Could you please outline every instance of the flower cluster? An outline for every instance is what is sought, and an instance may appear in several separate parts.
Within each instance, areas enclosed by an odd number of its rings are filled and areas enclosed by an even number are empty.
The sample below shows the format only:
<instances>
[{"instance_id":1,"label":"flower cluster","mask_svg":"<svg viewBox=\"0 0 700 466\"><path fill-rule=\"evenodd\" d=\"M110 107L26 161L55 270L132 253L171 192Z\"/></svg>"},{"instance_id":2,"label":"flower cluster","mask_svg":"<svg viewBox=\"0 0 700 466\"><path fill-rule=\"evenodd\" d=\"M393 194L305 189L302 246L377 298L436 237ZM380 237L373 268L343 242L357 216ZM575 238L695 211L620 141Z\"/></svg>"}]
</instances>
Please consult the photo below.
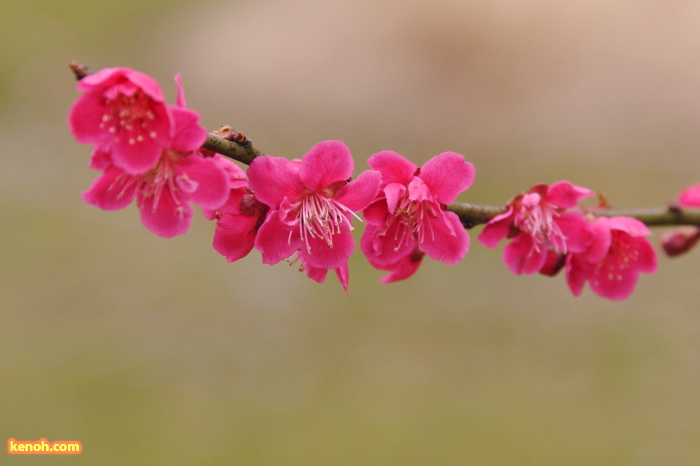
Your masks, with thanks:
<instances>
[{"instance_id":1,"label":"flower cluster","mask_svg":"<svg viewBox=\"0 0 700 466\"><path fill-rule=\"evenodd\" d=\"M130 68L108 68L80 78L77 89L82 93L69 112L68 124L77 141L95 146L89 167L103 172L83 194L84 202L106 210L122 209L135 200L144 226L157 235L168 238L187 232L194 212L189 202L199 205L205 218L216 222L212 247L232 263L257 250L265 264L294 263L311 279L323 283L329 271L334 271L346 293L349 280L348 260L355 249L353 220L366 222L359 247L372 267L389 273L380 280L385 283L407 279L417 271L425 256L447 264L458 264L469 252L470 238L459 216L447 207L474 183L475 167L460 154L443 152L419 167L394 151L381 151L368 158L369 169L353 178L354 162L348 147L342 141L324 141L314 146L302 158L293 160L265 155L253 157L247 172L234 162L203 147L208 139L207 130L199 124L200 115L187 108L180 75L175 77L178 92L175 105L167 105L157 81ZM514 198L501 213L492 217L477 239L491 249L507 238L502 260L513 273L555 275L564 268L569 288L578 297L587 281L594 292L611 300L624 299L632 293L640 273L654 273L657 255L646 237L651 233L643 223L630 217L608 217L593 209L580 209L579 201L594 194L591 190L563 181L550 185L539 184ZM691 232L675 230L663 242L668 254L686 252L700 237L700 228ZM700 206L700 184L684 192L679 199L679 205ZM211 134L227 139L235 133L223 129Z\"/></svg>"},{"instance_id":2,"label":"flower cluster","mask_svg":"<svg viewBox=\"0 0 700 466\"><path fill-rule=\"evenodd\" d=\"M141 214L142 223L152 232L162 237L171 237L185 233L189 227L192 215L191 201L204 208L213 209L224 203L229 190L229 182L224 170L214 159L201 157L199 150L207 135L206 129L199 125L199 114L186 108L180 77L175 76L179 90L176 106L165 105L163 94L156 81L142 73L126 68L106 68L79 81L78 90L85 92L75 103L69 114L69 126L78 142L94 144L94 150L90 167L103 172L83 195L84 202L106 210L123 209L135 199Z\"/></svg>"},{"instance_id":3,"label":"flower cluster","mask_svg":"<svg viewBox=\"0 0 700 466\"><path fill-rule=\"evenodd\" d=\"M484 228L478 239L485 246L492 248L505 238L513 240L504 248L503 260L514 274L529 274L538 273L553 276L565 267L567 283L573 294L579 297L586 281L596 294L612 300L626 299L633 291L640 273L655 273L657 264L655 251L645 236L652 234L641 221L628 217L596 217L592 211L585 215L577 206L579 201L594 194L591 190L574 185L567 181L561 181L549 186L540 184L515 197L508 205L505 213L495 216Z\"/></svg>"}]
</instances>

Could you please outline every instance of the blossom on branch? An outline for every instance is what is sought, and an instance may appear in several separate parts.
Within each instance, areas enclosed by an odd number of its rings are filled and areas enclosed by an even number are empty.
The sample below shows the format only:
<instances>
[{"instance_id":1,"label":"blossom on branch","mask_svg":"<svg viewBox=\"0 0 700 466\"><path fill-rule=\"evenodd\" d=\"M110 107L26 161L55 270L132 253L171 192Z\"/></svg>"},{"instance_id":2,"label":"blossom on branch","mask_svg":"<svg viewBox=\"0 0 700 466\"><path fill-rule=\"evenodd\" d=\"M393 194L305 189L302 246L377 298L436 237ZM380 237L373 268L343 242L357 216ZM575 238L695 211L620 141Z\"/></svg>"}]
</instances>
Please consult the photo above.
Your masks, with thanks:
<instances>
[{"instance_id":1,"label":"blossom on branch","mask_svg":"<svg viewBox=\"0 0 700 466\"><path fill-rule=\"evenodd\" d=\"M361 240L361 250L374 268L392 272L381 280L385 283L406 279L416 272L424 255L448 264L456 264L466 256L470 245L469 236L455 213L446 210L446 205L454 202L457 196L471 186L476 175L473 164L465 161L463 156L453 152L442 153L430 159L420 168L396 152L382 151L370 157L368 164L382 176L380 192L374 202L363 211L367 224Z\"/></svg>"},{"instance_id":2,"label":"blossom on branch","mask_svg":"<svg viewBox=\"0 0 700 466\"><path fill-rule=\"evenodd\" d=\"M172 136L165 147L160 149L154 164L142 172L134 174L117 165L113 152L98 146L92 158L91 167L104 172L83 195L83 200L87 203L106 210L115 210L123 208L130 204L134 198L141 213L142 223L151 231L160 237L171 237L185 233L189 227L193 211L189 200L206 209L215 209L224 203L228 195L228 178L223 168L212 159L202 157L198 151L206 138L206 130L199 125L199 114L185 108L181 84L178 75L176 79L179 89L178 100L179 106L167 106L168 119L172 122ZM134 150L137 156L140 150L137 146Z\"/></svg>"},{"instance_id":3,"label":"blossom on branch","mask_svg":"<svg viewBox=\"0 0 700 466\"><path fill-rule=\"evenodd\" d=\"M243 258L253 249L257 232L269 211L269 207L257 200L250 186L245 172L234 163L220 155L215 154L212 159L218 163L227 173L229 180L229 191L228 198L225 203L214 210L204 210L204 214L208 219L216 220L216 227L213 242L214 249L226 257L229 263Z\"/></svg>"},{"instance_id":4,"label":"blossom on branch","mask_svg":"<svg viewBox=\"0 0 700 466\"><path fill-rule=\"evenodd\" d=\"M312 270L308 276L320 282L321 274L317 269L336 271L344 288L347 289L348 275L346 269L348 260L354 249L352 217L359 218L355 212L363 210L376 196L380 183L380 175L372 171L365 171L354 180L349 182L355 165L348 147L340 141L326 141L318 144L299 160L291 161L283 158L264 156L254 159L247 173L255 197L270 208L265 220L257 232L255 246L262 254L264 264L275 264L292 256L291 263L300 258L302 269Z\"/></svg>"},{"instance_id":5,"label":"blossom on branch","mask_svg":"<svg viewBox=\"0 0 700 466\"><path fill-rule=\"evenodd\" d=\"M658 267L654 248L645 236L651 235L650 230L639 220L629 217L600 217L592 225L593 239L584 252L570 253L566 259L566 277L568 285L575 296L580 296L586 280L596 294L612 300L626 299L632 293L637 282L639 273L654 273Z\"/></svg>"},{"instance_id":6,"label":"blossom on branch","mask_svg":"<svg viewBox=\"0 0 700 466\"><path fill-rule=\"evenodd\" d=\"M105 68L80 80L77 85L78 90L85 93L77 100L71 108L68 119L71 132L80 143L92 143L98 150L109 153L115 166L132 175L140 174L153 167L161 155L162 151L170 145L174 128L172 119L164 100L163 94L157 82L147 75L128 68Z\"/></svg>"},{"instance_id":7,"label":"blossom on branch","mask_svg":"<svg viewBox=\"0 0 700 466\"><path fill-rule=\"evenodd\" d=\"M541 272L547 275L553 275L558 271L557 264L562 265L561 258L569 252L583 252L591 239L591 235L589 223L580 212L569 210L575 207L581 199L593 195L593 191L574 185L567 181L561 181L550 185L538 184L525 193L519 195L509 202L506 212L496 216L488 222L478 237L479 242L488 248L494 248L502 239L512 239L503 250L503 261L514 274L530 274Z\"/></svg>"}]
</instances>

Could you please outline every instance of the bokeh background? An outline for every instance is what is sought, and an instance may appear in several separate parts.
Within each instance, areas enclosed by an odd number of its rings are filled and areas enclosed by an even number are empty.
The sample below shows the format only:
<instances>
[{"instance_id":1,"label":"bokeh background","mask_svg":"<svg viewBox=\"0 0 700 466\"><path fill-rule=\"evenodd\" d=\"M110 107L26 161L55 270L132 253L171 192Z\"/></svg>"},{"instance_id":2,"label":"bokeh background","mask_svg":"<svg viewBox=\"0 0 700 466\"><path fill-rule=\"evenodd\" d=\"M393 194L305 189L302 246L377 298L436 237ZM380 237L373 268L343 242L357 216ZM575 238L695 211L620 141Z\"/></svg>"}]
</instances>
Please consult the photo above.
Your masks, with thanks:
<instances>
[{"instance_id":1,"label":"bokeh background","mask_svg":"<svg viewBox=\"0 0 700 466\"><path fill-rule=\"evenodd\" d=\"M86 168L91 149L71 140L65 117L77 94L67 64L74 59L93 67L130 66L156 77L174 103L174 74L183 72L189 107L199 111L210 130L226 123L247 134L263 152L295 159L321 140L343 139L354 153L357 175L372 153L391 148L419 164L447 149L464 154L477 168L476 183L459 200L496 205L537 183L564 179L605 193L615 208L665 205L684 187L700 180L700 3L692 1L598 0L576 2L497 0L258 0L254 1L0 0L0 440L80 440L85 452L78 457L18 457L0 452L1 464L217 464L700 465L700 333L698 251L674 260L660 257L658 274L641 277L637 291L625 302L610 302L587 291L574 299L562 277L514 277L501 262L500 251L481 248L472 230L472 251L459 266L425 261L418 274L408 281L387 286L359 254L351 259L350 295L346 296L332 274L323 286L309 280L294 267L262 265L257 253L230 265L210 247L214 225L198 216L186 236L166 240L155 237L140 224L135 207L109 213L83 204L79 195L98 174Z\"/></svg>"}]
</instances>

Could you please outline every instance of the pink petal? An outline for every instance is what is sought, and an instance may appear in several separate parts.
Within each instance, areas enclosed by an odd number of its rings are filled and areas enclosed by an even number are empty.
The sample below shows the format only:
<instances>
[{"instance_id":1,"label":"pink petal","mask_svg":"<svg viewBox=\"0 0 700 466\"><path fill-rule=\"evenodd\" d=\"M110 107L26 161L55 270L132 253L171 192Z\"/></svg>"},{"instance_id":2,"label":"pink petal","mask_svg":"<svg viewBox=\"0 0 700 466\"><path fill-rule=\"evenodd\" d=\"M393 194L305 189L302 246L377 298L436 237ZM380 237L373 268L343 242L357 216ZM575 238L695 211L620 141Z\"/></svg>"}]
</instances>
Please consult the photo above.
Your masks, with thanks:
<instances>
[{"instance_id":1,"label":"pink petal","mask_svg":"<svg viewBox=\"0 0 700 466\"><path fill-rule=\"evenodd\" d=\"M294 202L300 199L304 190L304 186L299 179L299 164L280 157L262 156L254 159L251 164L247 172L250 185L259 201L273 208L278 207L286 197Z\"/></svg>"},{"instance_id":2,"label":"pink petal","mask_svg":"<svg viewBox=\"0 0 700 466\"><path fill-rule=\"evenodd\" d=\"M131 69L126 69L125 76L130 82L134 84L143 92L149 96L152 100L163 103L165 100L163 93L157 81L144 73Z\"/></svg>"},{"instance_id":3,"label":"pink petal","mask_svg":"<svg viewBox=\"0 0 700 466\"><path fill-rule=\"evenodd\" d=\"M145 138L139 143L131 143L132 138L120 136L112 145L112 158L115 165L121 168L128 173L134 175L142 174L154 167L161 155L163 150L163 146L160 141L152 138Z\"/></svg>"},{"instance_id":4,"label":"pink petal","mask_svg":"<svg viewBox=\"0 0 700 466\"><path fill-rule=\"evenodd\" d=\"M633 240L637 243L637 257L636 268L639 272L646 273L655 273L657 270L657 256L656 251L650 242L645 238L638 237Z\"/></svg>"},{"instance_id":5,"label":"pink petal","mask_svg":"<svg viewBox=\"0 0 700 466\"><path fill-rule=\"evenodd\" d=\"M186 193L186 197L205 209L216 209L225 203L228 197L229 191L229 180L224 170L213 160L209 158L204 158L195 153L191 155L184 157L175 163L175 171L176 181L179 187L190 186L194 189Z\"/></svg>"},{"instance_id":6,"label":"pink petal","mask_svg":"<svg viewBox=\"0 0 700 466\"><path fill-rule=\"evenodd\" d=\"M334 200L355 212L361 211L367 207L375 198L379 190L381 179L381 175L377 172L368 170L363 172L354 180L344 186L335 193Z\"/></svg>"},{"instance_id":7,"label":"pink petal","mask_svg":"<svg viewBox=\"0 0 700 466\"><path fill-rule=\"evenodd\" d=\"M87 76L79 81L78 80L77 89L86 93L95 92L101 92L109 87L118 86L120 83L127 82L133 83L134 87L139 88L152 99L159 102L164 102L164 97L159 85L153 78L143 73L127 68L120 67L116 68L104 68Z\"/></svg>"},{"instance_id":8,"label":"pink petal","mask_svg":"<svg viewBox=\"0 0 700 466\"><path fill-rule=\"evenodd\" d=\"M348 294L349 272L349 268L347 263L334 270L338 279L346 294Z\"/></svg>"},{"instance_id":9,"label":"pink petal","mask_svg":"<svg viewBox=\"0 0 700 466\"><path fill-rule=\"evenodd\" d=\"M585 262L581 261L578 255L568 255L566 262L566 277L567 283L574 296L580 296L586 281L587 281L587 273L592 266Z\"/></svg>"},{"instance_id":10,"label":"pink petal","mask_svg":"<svg viewBox=\"0 0 700 466\"><path fill-rule=\"evenodd\" d=\"M597 294L612 300L621 300L625 299L631 295L635 287L638 280L638 273L633 273L630 271L620 270L620 264L616 261L607 260L599 267L595 271L589 280L590 288Z\"/></svg>"},{"instance_id":11,"label":"pink petal","mask_svg":"<svg viewBox=\"0 0 700 466\"><path fill-rule=\"evenodd\" d=\"M585 251L594 239L594 234L592 230L591 225L580 212L563 212L559 217L555 217L555 222L566 239L566 252L581 253Z\"/></svg>"},{"instance_id":12,"label":"pink petal","mask_svg":"<svg viewBox=\"0 0 700 466\"><path fill-rule=\"evenodd\" d=\"M170 112L172 120L172 141L168 147L169 149L181 152L188 152L197 150L203 145L207 137L207 130L199 124L200 116L197 112L179 107L169 106L168 109Z\"/></svg>"},{"instance_id":13,"label":"pink petal","mask_svg":"<svg viewBox=\"0 0 700 466\"><path fill-rule=\"evenodd\" d=\"M545 264L548 254L545 248L536 249L531 236L524 233L520 233L514 237L512 241L505 246L503 253L503 260L513 274L517 275L526 274L533 274L541 270Z\"/></svg>"},{"instance_id":14,"label":"pink petal","mask_svg":"<svg viewBox=\"0 0 700 466\"><path fill-rule=\"evenodd\" d=\"M304 262L314 267L318 267L328 269L335 269L346 264L355 247L354 239L346 224L341 225L341 232L332 236L332 247L322 238L316 237L307 239L307 243L300 246L300 255L304 258Z\"/></svg>"},{"instance_id":15,"label":"pink petal","mask_svg":"<svg viewBox=\"0 0 700 466\"><path fill-rule=\"evenodd\" d=\"M99 127L103 122L103 116L110 111L103 103L103 98L97 94L85 94L77 99L69 111L68 122L71 132L78 142L83 143L91 143L97 145L99 149L103 149L107 150L115 136Z\"/></svg>"},{"instance_id":16,"label":"pink petal","mask_svg":"<svg viewBox=\"0 0 700 466\"><path fill-rule=\"evenodd\" d=\"M397 153L392 151L382 151L371 156L368 161L370 167L380 172L382 176L382 187L392 183L397 183L401 185L407 186L416 173L418 169L416 165Z\"/></svg>"},{"instance_id":17,"label":"pink petal","mask_svg":"<svg viewBox=\"0 0 700 466\"><path fill-rule=\"evenodd\" d=\"M392 221L387 228L386 224L381 225L369 224L366 226L362 236L360 245L363 253L372 264L377 264L383 266L397 262L403 257L410 253L417 245L417 241L414 235L410 232L400 231L399 229L403 228L400 222ZM404 237L401 235L409 235Z\"/></svg>"},{"instance_id":18,"label":"pink petal","mask_svg":"<svg viewBox=\"0 0 700 466\"><path fill-rule=\"evenodd\" d=\"M319 283L324 283L326 279L327 275L328 269L320 268L311 266L307 264L303 264L303 269L307 276L309 278Z\"/></svg>"},{"instance_id":19,"label":"pink petal","mask_svg":"<svg viewBox=\"0 0 700 466\"><path fill-rule=\"evenodd\" d=\"M83 201L87 204L93 205L104 210L118 210L123 208L130 204L134 197L137 180L133 177L124 173L122 170L115 168L106 172L97 178L93 183L90 188L82 193Z\"/></svg>"},{"instance_id":20,"label":"pink petal","mask_svg":"<svg viewBox=\"0 0 700 466\"><path fill-rule=\"evenodd\" d=\"M372 203L368 207L363 210L363 216L365 223L369 224L373 224L381 226L385 226L387 221L388 212L386 200L382 199Z\"/></svg>"},{"instance_id":21,"label":"pink petal","mask_svg":"<svg viewBox=\"0 0 700 466\"><path fill-rule=\"evenodd\" d=\"M166 238L172 237L186 233L190 225L193 211L190 205L186 201L180 200L176 200L173 196L169 188L165 184L158 193L157 204L154 204L156 197L152 195L148 196L139 195L138 200L138 206L140 210L142 223L152 232L157 235Z\"/></svg>"},{"instance_id":22,"label":"pink petal","mask_svg":"<svg viewBox=\"0 0 700 466\"><path fill-rule=\"evenodd\" d=\"M240 259L246 256L252 249L254 245L256 236L255 228L258 218L241 215L224 214L218 219L216 227L213 242L213 246L216 251L225 256L228 262L232 262Z\"/></svg>"},{"instance_id":23,"label":"pink petal","mask_svg":"<svg viewBox=\"0 0 700 466\"><path fill-rule=\"evenodd\" d=\"M453 203L459 194L467 189L473 184L475 177L475 170L474 165L466 161L462 155L452 152L444 152L432 158L425 163L421 169L419 176L426 184L429 188L432 194L438 202L445 205Z\"/></svg>"},{"instance_id":24,"label":"pink petal","mask_svg":"<svg viewBox=\"0 0 700 466\"><path fill-rule=\"evenodd\" d=\"M428 201L433 202L435 199L428 185L419 177L414 177L411 181L408 186L408 193L409 191L408 199L412 201L417 202Z\"/></svg>"},{"instance_id":25,"label":"pink petal","mask_svg":"<svg viewBox=\"0 0 700 466\"><path fill-rule=\"evenodd\" d=\"M258 230L255 241L255 248L262 253L263 263L268 264L275 264L289 257L297 251L301 245L301 241L298 228L290 227L279 218L285 214L278 210L270 210L265 221Z\"/></svg>"},{"instance_id":26,"label":"pink petal","mask_svg":"<svg viewBox=\"0 0 700 466\"><path fill-rule=\"evenodd\" d=\"M612 243L612 236L609 219L602 217L596 220L591 226L591 231L593 235L593 239L586 251L580 255L583 258L590 263L595 264L603 260L603 258L607 255Z\"/></svg>"},{"instance_id":27,"label":"pink petal","mask_svg":"<svg viewBox=\"0 0 700 466\"><path fill-rule=\"evenodd\" d=\"M427 216L423 222L423 227L426 231L425 236L419 247L430 257L435 260L441 260L446 264L455 264L461 261L465 257L469 250L470 244L470 238L460 221L458 216L454 212L444 211L444 219Z\"/></svg>"},{"instance_id":28,"label":"pink petal","mask_svg":"<svg viewBox=\"0 0 700 466\"><path fill-rule=\"evenodd\" d=\"M581 199L594 195L594 192L586 188L576 186L567 181L560 181L553 184L547 188L547 195L546 202L562 208L570 208L576 206Z\"/></svg>"},{"instance_id":29,"label":"pink petal","mask_svg":"<svg viewBox=\"0 0 700 466\"><path fill-rule=\"evenodd\" d=\"M330 186L335 183L348 180L352 177L354 167L354 163L349 149L345 144L340 141L324 141L313 147L307 154L302 157L301 166L299 170L299 177L304 186L311 190L321 190Z\"/></svg>"},{"instance_id":30,"label":"pink petal","mask_svg":"<svg viewBox=\"0 0 700 466\"><path fill-rule=\"evenodd\" d=\"M111 168L112 168L113 164L111 159L111 155L109 152L98 149L96 149L91 156L89 167L90 168L95 170L106 171Z\"/></svg>"},{"instance_id":31,"label":"pink petal","mask_svg":"<svg viewBox=\"0 0 700 466\"><path fill-rule=\"evenodd\" d=\"M390 183L385 186L383 191L386 199L386 206L389 213L393 215L399 203L404 197L408 188L404 185L397 183Z\"/></svg>"},{"instance_id":32,"label":"pink petal","mask_svg":"<svg viewBox=\"0 0 700 466\"><path fill-rule=\"evenodd\" d=\"M609 220L610 229L622 231L634 236L647 236L652 234L648 227L642 221L629 217L611 217Z\"/></svg>"},{"instance_id":33,"label":"pink petal","mask_svg":"<svg viewBox=\"0 0 700 466\"><path fill-rule=\"evenodd\" d=\"M513 208L510 204L507 211L492 218L485 226L477 239L483 245L489 248L493 248L497 246L499 242L508 236L513 222Z\"/></svg>"},{"instance_id":34,"label":"pink petal","mask_svg":"<svg viewBox=\"0 0 700 466\"><path fill-rule=\"evenodd\" d=\"M177 89L176 104L178 107L185 108L187 107L186 102L183 85L182 84L182 77L181 73L177 73L174 78L174 80L176 83Z\"/></svg>"},{"instance_id":35,"label":"pink petal","mask_svg":"<svg viewBox=\"0 0 700 466\"><path fill-rule=\"evenodd\" d=\"M400 281L409 278L416 273L422 262L422 260L425 254L417 249L407 255L399 261L383 269L392 272L380 279L380 283L385 284Z\"/></svg>"}]
</instances>

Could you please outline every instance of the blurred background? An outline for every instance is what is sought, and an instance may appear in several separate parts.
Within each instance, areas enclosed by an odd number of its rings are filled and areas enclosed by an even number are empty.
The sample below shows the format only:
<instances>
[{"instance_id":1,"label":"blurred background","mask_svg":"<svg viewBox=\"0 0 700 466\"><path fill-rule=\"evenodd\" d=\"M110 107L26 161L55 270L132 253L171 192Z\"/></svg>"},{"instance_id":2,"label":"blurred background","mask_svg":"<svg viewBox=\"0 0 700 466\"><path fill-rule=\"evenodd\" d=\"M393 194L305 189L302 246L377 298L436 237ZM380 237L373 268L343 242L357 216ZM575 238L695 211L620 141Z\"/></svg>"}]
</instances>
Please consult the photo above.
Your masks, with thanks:
<instances>
[{"instance_id":1,"label":"blurred background","mask_svg":"<svg viewBox=\"0 0 700 466\"><path fill-rule=\"evenodd\" d=\"M427 260L412 280L387 286L359 253L351 259L350 295L346 296L332 273L322 286L287 265L263 266L257 253L230 265L210 247L214 225L198 216L187 235L164 241L142 227L135 207L108 213L82 203L80 195L98 174L86 168L92 148L73 142L66 125L67 112L78 94L67 62L77 60L96 68L130 66L158 79L172 104L175 96L174 74L182 72L189 106L199 111L210 130L227 123L246 134L266 153L295 159L321 140L341 139L352 149L358 174L372 153L393 149L419 164L445 150L463 153L477 168L476 184L458 200L497 205L533 185L565 179L605 193L615 208L665 205L683 188L700 180L700 3L691 1L433 0L264 0L250 1L0 0L0 440L79 440L85 451L78 457L13 457L0 451L3 464L258 464L691 465L700 459L700 333L698 251L672 261L660 256L658 274L642 276L636 292L625 302L610 302L586 290L580 298L573 298L563 277L514 277L501 262L500 251L481 248L472 229L472 251L460 265L448 266Z\"/></svg>"}]
</instances>

